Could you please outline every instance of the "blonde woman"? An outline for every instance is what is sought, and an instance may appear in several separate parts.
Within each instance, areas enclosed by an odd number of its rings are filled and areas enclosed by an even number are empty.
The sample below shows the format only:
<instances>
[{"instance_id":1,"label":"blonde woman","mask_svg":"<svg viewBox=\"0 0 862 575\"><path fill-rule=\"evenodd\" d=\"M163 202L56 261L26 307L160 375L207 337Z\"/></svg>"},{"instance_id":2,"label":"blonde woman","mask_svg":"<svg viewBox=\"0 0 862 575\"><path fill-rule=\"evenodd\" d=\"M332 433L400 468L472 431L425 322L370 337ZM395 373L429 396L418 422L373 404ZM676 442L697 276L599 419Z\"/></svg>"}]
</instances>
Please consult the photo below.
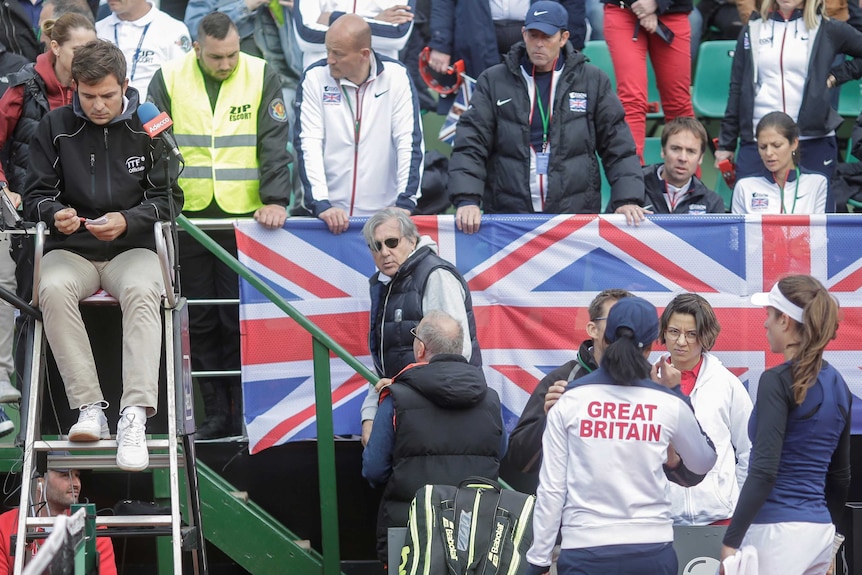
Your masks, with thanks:
<instances>
[{"instance_id":1,"label":"blonde woman","mask_svg":"<svg viewBox=\"0 0 862 575\"><path fill-rule=\"evenodd\" d=\"M759 172L761 164L755 139L754 127L769 112L780 111L789 115L799 126L802 166L830 177L838 160L835 131L843 120L831 106L828 88L862 76L862 61L847 61L833 68L832 64L837 54L846 54L856 58L862 57L862 34L844 22L829 19L822 15L823 0L763 0L759 15L754 13L739 38L733 59L729 97L715 156L717 168L721 161L733 158L739 140L737 159L737 176L741 178Z\"/></svg>"}]
</instances>

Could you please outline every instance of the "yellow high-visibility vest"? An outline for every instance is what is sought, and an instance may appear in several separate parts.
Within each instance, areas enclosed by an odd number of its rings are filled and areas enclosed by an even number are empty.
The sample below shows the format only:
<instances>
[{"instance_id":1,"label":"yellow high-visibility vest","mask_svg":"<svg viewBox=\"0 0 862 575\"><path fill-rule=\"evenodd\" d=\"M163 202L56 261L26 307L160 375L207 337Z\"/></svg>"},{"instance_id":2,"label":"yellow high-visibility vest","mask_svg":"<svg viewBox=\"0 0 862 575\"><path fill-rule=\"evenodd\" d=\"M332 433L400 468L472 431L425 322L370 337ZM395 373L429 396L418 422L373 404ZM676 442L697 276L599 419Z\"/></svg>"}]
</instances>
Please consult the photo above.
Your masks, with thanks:
<instances>
[{"instance_id":1,"label":"yellow high-visibility vest","mask_svg":"<svg viewBox=\"0 0 862 575\"><path fill-rule=\"evenodd\" d=\"M192 51L183 57L166 63L162 68L166 89L171 99L173 130L177 144L185 160L185 168L179 180L185 196L184 212L200 211L208 207L214 196L217 204L224 212L235 214L249 213L262 206L259 194L259 169L257 153L257 118L263 91L265 60L240 53L238 66L232 75L222 83L214 112L209 101L202 72L198 65L196 54Z\"/></svg>"}]
</instances>

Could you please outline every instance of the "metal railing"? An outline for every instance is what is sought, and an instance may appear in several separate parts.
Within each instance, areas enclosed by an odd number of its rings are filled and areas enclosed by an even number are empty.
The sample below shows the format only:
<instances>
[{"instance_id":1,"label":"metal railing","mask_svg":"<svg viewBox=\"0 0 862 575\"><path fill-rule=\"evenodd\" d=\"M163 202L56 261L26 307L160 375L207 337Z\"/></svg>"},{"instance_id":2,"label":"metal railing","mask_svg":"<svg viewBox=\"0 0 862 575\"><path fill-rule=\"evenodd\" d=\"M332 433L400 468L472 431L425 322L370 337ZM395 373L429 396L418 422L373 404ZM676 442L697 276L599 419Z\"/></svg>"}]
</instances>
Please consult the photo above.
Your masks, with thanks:
<instances>
[{"instance_id":1,"label":"metal railing","mask_svg":"<svg viewBox=\"0 0 862 575\"><path fill-rule=\"evenodd\" d=\"M330 351L371 383L377 382L377 376L316 325L303 315L253 272L230 254L193 222L181 214L176 221L181 228L213 254L309 333L312 339L316 418L322 541L323 575L335 575L340 573L340 561L334 432L331 389ZM231 223L236 220L217 220L206 223L209 229Z\"/></svg>"}]
</instances>

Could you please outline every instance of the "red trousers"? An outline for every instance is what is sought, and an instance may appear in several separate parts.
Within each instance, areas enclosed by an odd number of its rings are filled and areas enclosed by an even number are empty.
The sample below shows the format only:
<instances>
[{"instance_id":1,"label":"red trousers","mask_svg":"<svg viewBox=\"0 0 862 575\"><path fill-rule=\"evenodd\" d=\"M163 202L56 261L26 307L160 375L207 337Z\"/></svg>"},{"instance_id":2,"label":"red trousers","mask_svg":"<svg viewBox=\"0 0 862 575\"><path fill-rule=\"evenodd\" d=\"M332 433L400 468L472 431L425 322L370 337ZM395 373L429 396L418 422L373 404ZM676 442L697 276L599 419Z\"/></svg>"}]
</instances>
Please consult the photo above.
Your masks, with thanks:
<instances>
[{"instance_id":1,"label":"red trousers","mask_svg":"<svg viewBox=\"0 0 862 575\"><path fill-rule=\"evenodd\" d=\"M675 35L673 41L669 44L656 35L648 33L641 27L638 32L637 40L633 40L634 32L638 20L633 11L606 4L604 10L604 33L613 63L616 79L618 95L626 114L626 119L634 138L638 154L643 161L643 151L646 134L646 118L648 107L647 54L652 62L666 122L678 117L694 117L690 89L691 83L690 26L687 14L675 13L660 16L659 20L672 30Z\"/></svg>"}]
</instances>

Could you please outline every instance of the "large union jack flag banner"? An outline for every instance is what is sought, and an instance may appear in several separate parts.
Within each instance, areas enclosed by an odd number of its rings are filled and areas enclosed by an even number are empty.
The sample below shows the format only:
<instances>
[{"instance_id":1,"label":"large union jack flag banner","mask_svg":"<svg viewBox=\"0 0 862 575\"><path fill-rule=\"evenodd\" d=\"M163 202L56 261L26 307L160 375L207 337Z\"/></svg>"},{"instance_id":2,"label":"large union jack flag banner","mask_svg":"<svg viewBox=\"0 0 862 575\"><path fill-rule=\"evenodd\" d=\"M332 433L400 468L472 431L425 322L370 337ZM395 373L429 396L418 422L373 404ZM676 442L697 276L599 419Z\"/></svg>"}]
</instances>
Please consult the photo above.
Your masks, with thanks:
<instances>
[{"instance_id":1,"label":"large union jack flag banner","mask_svg":"<svg viewBox=\"0 0 862 575\"><path fill-rule=\"evenodd\" d=\"M456 265L470 286L487 381L501 395L506 426L511 431L534 386L546 373L572 358L577 345L586 337L587 306L599 290L624 287L661 308L676 294L687 291L700 293L713 304L723 329L714 350L723 363L747 385L753 397L762 371L783 361L781 356L769 352L763 326L765 311L749 304L750 294L767 290L784 275L803 272L818 277L841 302L843 313L838 336L825 355L842 373L854 394L862 396L862 246L859 217L845 215L797 216L652 216L638 227L627 226L622 216L558 216L536 215L484 217L479 234L465 235L455 229L453 216L415 217L419 231L437 241L440 255ZM352 219L348 233L333 237L320 220L292 219L280 230L268 230L253 222L240 223L236 229L240 260L368 367L372 366L367 343L369 319L368 277L376 270L361 233L363 219ZM242 366L246 420L252 454L282 442L315 437L311 337L247 283L241 283ZM332 360L332 405L336 435L359 434L359 409L368 388L367 382L337 359ZM862 432L862 418L854 415L854 432ZM656 361L664 349L657 345L651 359ZM854 414L862 407L857 400Z\"/></svg>"}]
</instances>

